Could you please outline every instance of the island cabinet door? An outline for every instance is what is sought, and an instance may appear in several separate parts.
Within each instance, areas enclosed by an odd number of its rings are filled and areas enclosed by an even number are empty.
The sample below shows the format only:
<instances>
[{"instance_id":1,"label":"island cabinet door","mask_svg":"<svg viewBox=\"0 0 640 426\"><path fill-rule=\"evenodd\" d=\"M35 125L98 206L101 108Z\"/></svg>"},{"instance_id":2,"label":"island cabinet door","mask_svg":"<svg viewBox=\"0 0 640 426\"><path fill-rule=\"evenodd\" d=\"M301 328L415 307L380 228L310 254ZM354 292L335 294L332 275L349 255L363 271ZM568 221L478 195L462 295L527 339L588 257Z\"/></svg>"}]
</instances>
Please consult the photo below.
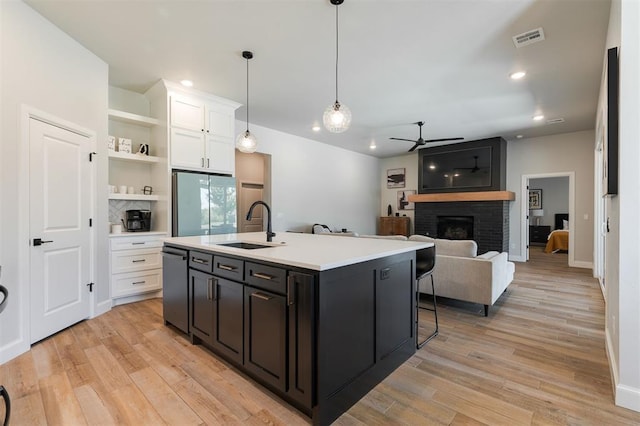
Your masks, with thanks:
<instances>
[{"instance_id":1,"label":"island cabinet door","mask_svg":"<svg viewBox=\"0 0 640 426\"><path fill-rule=\"evenodd\" d=\"M214 290L213 294L214 304L214 316L211 318L214 324L213 347L219 351L222 355L242 365L243 355L243 303L244 301L243 284L222 278L214 277Z\"/></svg>"},{"instance_id":2,"label":"island cabinet door","mask_svg":"<svg viewBox=\"0 0 640 426\"><path fill-rule=\"evenodd\" d=\"M413 262L408 259L399 262L382 265L376 270L376 292L376 361L385 358L409 341L414 342L415 324L415 300Z\"/></svg>"},{"instance_id":3,"label":"island cabinet door","mask_svg":"<svg viewBox=\"0 0 640 426\"><path fill-rule=\"evenodd\" d=\"M290 271L287 280L288 335L288 379L287 394L309 410L314 406L313 392L315 380L313 374L315 347L314 325L315 313L314 295L315 291L315 279L314 275L295 272Z\"/></svg>"},{"instance_id":4,"label":"island cabinet door","mask_svg":"<svg viewBox=\"0 0 640 426\"><path fill-rule=\"evenodd\" d=\"M245 347L244 366L249 371L277 389L285 392L286 380L286 297L249 286L245 286L244 292L245 296Z\"/></svg>"},{"instance_id":5,"label":"island cabinet door","mask_svg":"<svg viewBox=\"0 0 640 426\"><path fill-rule=\"evenodd\" d=\"M190 329L192 336L192 342L196 343L198 339L209 344L213 344L214 322L214 305L213 301L214 279L212 275L191 269L189 270L190 315Z\"/></svg>"}]
</instances>

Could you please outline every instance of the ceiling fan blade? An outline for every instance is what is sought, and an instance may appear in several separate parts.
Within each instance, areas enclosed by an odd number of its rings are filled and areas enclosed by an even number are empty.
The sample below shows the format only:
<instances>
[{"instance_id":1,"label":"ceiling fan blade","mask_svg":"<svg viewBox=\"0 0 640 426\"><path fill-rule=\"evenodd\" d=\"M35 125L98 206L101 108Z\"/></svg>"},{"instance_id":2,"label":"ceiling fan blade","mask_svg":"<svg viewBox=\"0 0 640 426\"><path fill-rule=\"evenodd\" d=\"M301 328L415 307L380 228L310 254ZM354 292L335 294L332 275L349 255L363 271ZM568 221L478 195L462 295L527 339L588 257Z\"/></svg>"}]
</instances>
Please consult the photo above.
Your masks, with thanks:
<instances>
[{"instance_id":1,"label":"ceiling fan blade","mask_svg":"<svg viewBox=\"0 0 640 426\"><path fill-rule=\"evenodd\" d=\"M456 137L458 138L449 138L437 139L433 139L425 140L425 143L437 142L446 141L462 140L465 138L461 137Z\"/></svg>"},{"instance_id":2,"label":"ceiling fan blade","mask_svg":"<svg viewBox=\"0 0 640 426\"><path fill-rule=\"evenodd\" d=\"M416 140L408 139L399 138L395 138L392 137L388 139L395 140L405 141L414 142L415 144Z\"/></svg>"},{"instance_id":3,"label":"ceiling fan blade","mask_svg":"<svg viewBox=\"0 0 640 426\"><path fill-rule=\"evenodd\" d=\"M421 145L422 144L416 143L413 147L408 150L408 152L410 152L414 151L417 147Z\"/></svg>"}]
</instances>

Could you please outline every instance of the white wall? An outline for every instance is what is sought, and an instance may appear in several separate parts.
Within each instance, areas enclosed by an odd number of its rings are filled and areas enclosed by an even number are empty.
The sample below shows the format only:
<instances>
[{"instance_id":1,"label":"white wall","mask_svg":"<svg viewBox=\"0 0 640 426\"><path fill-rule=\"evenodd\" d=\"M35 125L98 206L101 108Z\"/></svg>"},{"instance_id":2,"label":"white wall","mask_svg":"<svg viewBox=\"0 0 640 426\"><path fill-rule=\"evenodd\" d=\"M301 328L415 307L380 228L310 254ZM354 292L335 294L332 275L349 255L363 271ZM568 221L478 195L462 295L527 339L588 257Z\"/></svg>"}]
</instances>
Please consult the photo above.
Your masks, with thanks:
<instances>
[{"instance_id":1,"label":"white wall","mask_svg":"<svg viewBox=\"0 0 640 426\"><path fill-rule=\"evenodd\" d=\"M550 226L553 231L555 222L555 214L560 213L569 213L568 205L569 201L569 178L565 176L561 177L556 177L529 179L529 185L530 189L542 189L542 209L545 215L540 218L540 225ZM536 218L531 216L529 221L531 225L535 224Z\"/></svg>"},{"instance_id":2,"label":"white wall","mask_svg":"<svg viewBox=\"0 0 640 426\"><path fill-rule=\"evenodd\" d=\"M0 197L3 201L1 214L0 257L2 264L2 283L10 290L10 303L3 313L0 323L0 363L28 349L29 345L28 327L29 273L28 269L29 237L28 208L28 161L20 127L22 104L96 132L98 141L104 141L107 133L107 92L108 68L105 63L20 1L0 1L1 26L1 104L2 108L0 133L1 169ZM99 289L108 287L107 262L99 262L94 277ZM94 255L99 259L106 259L106 228L97 232L98 250ZM106 158L99 157L97 187L106 188ZM96 223L107 223L106 192L105 188L103 205L98 204L99 212L96 216Z\"/></svg>"},{"instance_id":3,"label":"white wall","mask_svg":"<svg viewBox=\"0 0 640 426\"><path fill-rule=\"evenodd\" d=\"M380 166L379 179L378 179L381 190L381 200L378 214L381 216L387 216L388 206L390 203L394 215L398 212L409 217L411 222L410 229L410 233L413 234L415 229L414 214L415 210L404 210L398 211L397 206L397 199L398 191L407 190L415 190L417 194L418 180L418 152L389 158L381 160ZM387 188L387 170L392 169L397 169L400 168L405 168L405 188L401 189L396 188L390 189Z\"/></svg>"},{"instance_id":4,"label":"white wall","mask_svg":"<svg viewBox=\"0 0 640 426\"><path fill-rule=\"evenodd\" d=\"M593 260L593 174L594 154L593 149L595 137L594 131L583 131L543 137L510 141L507 145L507 190L516 192L516 200L510 205L510 257L523 258L521 251L521 223L527 219L522 217L521 211L521 188L522 176L549 173L575 172L575 221L574 225L575 239L575 261L584 264L591 264ZM588 219L583 219L586 213Z\"/></svg>"},{"instance_id":5,"label":"white wall","mask_svg":"<svg viewBox=\"0 0 640 426\"><path fill-rule=\"evenodd\" d=\"M375 233L380 201L379 180L379 162L377 158L349 151L259 126L251 125L251 131L258 140L258 152L271 154L271 176L272 180L271 205L273 216L273 228L275 232L296 231L310 232L313 223L325 224L334 229L346 228L362 234ZM239 120L236 124L236 129L242 129L247 125Z\"/></svg>"},{"instance_id":6,"label":"white wall","mask_svg":"<svg viewBox=\"0 0 640 426\"><path fill-rule=\"evenodd\" d=\"M606 48L620 46L619 159L619 195L606 198L610 232L606 236L605 259L606 322L607 353L610 361L615 391L615 403L640 412L640 261L640 225L636 215L640 207L640 149L638 145L640 138L640 55L640 2L613 0L611 8ZM604 84L603 80L599 110L605 108Z\"/></svg>"}]
</instances>

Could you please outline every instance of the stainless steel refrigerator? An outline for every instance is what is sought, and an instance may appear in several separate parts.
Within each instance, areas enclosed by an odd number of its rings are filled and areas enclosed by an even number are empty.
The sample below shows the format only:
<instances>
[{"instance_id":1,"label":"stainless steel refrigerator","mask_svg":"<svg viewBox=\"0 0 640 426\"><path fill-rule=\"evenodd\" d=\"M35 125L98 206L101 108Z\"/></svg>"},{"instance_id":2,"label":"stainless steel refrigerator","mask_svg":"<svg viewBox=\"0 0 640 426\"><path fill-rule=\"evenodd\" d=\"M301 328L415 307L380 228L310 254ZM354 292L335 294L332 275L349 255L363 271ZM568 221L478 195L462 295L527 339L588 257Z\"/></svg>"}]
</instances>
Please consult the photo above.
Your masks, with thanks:
<instances>
[{"instance_id":1,"label":"stainless steel refrigerator","mask_svg":"<svg viewBox=\"0 0 640 426\"><path fill-rule=\"evenodd\" d=\"M237 221L236 182L235 178L202 173L174 171L172 175L172 236L189 236L233 233L237 232Z\"/></svg>"}]
</instances>

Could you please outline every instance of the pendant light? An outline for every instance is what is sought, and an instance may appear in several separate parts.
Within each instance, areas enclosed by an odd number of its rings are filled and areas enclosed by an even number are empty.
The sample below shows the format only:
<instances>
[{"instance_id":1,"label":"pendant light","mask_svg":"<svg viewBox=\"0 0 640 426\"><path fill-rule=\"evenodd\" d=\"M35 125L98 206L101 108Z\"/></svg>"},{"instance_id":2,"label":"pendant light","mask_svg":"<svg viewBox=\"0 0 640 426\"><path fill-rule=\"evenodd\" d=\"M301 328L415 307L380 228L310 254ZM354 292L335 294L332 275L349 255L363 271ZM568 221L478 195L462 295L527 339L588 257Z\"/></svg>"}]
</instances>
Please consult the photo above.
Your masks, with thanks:
<instances>
[{"instance_id":1,"label":"pendant light","mask_svg":"<svg viewBox=\"0 0 640 426\"><path fill-rule=\"evenodd\" d=\"M236 139L236 148L240 151L246 153L254 153L257 148L257 141L255 137L250 133L249 128L249 59L253 59L253 53L250 51L243 51L242 56L246 59L247 69L247 88L246 93L247 97L246 108L246 123L247 127L245 131L239 134Z\"/></svg>"},{"instance_id":2,"label":"pendant light","mask_svg":"<svg viewBox=\"0 0 640 426\"><path fill-rule=\"evenodd\" d=\"M336 78L336 99L334 103L328 106L323 115L323 122L326 129L333 133L341 133L345 131L349 128L351 120L351 112L347 106L338 102L338 58L339 48L338 17L338 6L342 4L344 0L330 0L331 4L336 5Z\"/></svg>"}]
</instances>

